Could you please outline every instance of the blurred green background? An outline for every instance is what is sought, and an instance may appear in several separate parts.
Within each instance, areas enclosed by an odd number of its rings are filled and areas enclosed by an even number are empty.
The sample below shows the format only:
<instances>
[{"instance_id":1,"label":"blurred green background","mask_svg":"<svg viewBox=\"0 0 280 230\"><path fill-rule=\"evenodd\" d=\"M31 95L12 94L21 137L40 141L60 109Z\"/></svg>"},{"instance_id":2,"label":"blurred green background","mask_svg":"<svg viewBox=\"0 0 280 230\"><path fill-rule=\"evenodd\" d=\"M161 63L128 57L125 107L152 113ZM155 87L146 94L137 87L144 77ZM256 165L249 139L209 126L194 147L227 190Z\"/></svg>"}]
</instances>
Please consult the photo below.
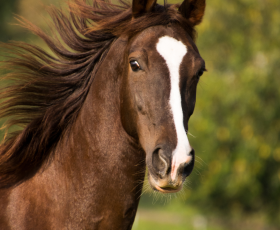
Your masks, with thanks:
<instances>
[{"instance_id":1,"label":"blurred green background","mask_svg":"<svg viewBox=\"0 0 280 230\"><path fill-rule=\"evenodd\" d=\"M257 229L280 229L280 145L279 141L280 129L280 49L280 0L237 0L233 1L215 0L208 0L204 20L198 28L198 34L197 45L202 56L205 60L207 69L198 86L197 101L196 108L189 125L189 139L196 152L196 163L194 171L189 178L183 191L176 195L159 197L151 192L145 192L141 199L140 207L132 230L169 229L175 230L184 229L218 230L223 229ZM43 28L47 28L47 14L43 4L59 3L59 0L0 0L0 40L4 42L11 40L22 40L45 47L43 43L34 36L14 24L14 14L20 15Z\"/></svg>"}]
</instances>

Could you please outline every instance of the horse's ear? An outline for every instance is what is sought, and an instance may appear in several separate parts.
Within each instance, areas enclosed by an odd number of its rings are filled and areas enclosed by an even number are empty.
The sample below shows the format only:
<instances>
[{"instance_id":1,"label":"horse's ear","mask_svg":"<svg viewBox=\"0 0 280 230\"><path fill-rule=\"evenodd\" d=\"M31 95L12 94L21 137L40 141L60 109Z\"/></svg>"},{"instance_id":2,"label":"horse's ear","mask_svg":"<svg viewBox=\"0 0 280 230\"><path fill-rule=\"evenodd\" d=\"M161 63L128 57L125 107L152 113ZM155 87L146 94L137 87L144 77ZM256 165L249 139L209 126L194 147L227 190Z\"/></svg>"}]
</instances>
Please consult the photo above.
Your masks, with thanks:
<instances>
[{"instance_id":1,"label":"horse's ear","mask_svg":"<svg viewBox=\"0 0 280 230\"><path fill-rule=\"evenodd\" d=\"M137 17L146 12L147 12L151 11L154 7L156 3L157 0L133 0L132 5L132 11L133 17Z\"/></svg>"},{"instance_id":2,"label":"horse's ear","mask_svg":"<svg viewBox=\"0 0 280 230\"><path fill-rule=\"evenodd\" d=\"M205 0L184 0L184 1L179 8L179 12L190 22L192 26L195 26L199 24L202 20L204 14L205 6Z\"/></svg>"}]
</instances>

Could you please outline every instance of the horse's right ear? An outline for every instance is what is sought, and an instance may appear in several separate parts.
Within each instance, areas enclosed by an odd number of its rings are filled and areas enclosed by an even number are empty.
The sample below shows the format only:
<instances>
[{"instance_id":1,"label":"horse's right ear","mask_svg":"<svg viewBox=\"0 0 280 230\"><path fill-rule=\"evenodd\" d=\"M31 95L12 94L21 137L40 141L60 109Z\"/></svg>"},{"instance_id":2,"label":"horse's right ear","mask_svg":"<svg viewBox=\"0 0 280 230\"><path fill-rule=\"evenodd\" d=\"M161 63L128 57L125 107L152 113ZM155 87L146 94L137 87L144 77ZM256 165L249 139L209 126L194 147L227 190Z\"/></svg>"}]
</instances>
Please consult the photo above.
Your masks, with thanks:
<instances>
[{"instance_id":1,"label":"horse's right ear","mask_svg":"<svg viewBox=\"0 0 280 230\"><path fill-rule=\"evenodd\" d=\"M204 14L205 6L205 0L184 0L184 1L179 8L179 12L190 22L192 26L195 26L199 24L202 20Z\"/></svg>"},{"instance_id":2,"label":"horse's right ear","mask_svg":"<svg viewBox=\"0 0 280 230\"><path fill-rule=\"evenodd\" d=\"M132 5L132 14L134 18L140 16L141 16L141 14L151 11L154 7L156 3L157 0L133 0Z\"/></svg>"}]
</instances>

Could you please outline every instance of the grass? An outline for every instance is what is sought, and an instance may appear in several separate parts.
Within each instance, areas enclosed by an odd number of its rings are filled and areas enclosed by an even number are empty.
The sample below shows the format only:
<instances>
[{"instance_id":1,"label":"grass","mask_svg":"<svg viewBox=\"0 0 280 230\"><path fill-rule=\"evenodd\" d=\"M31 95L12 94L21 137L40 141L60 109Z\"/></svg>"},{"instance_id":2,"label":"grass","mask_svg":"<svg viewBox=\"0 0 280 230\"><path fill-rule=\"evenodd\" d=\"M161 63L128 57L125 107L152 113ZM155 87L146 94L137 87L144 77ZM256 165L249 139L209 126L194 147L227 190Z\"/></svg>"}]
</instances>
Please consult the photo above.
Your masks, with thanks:
<instances>
[{"instance_id":1,"label":"grass","mask_svg":"<svg viewBox=\"0 0 280 230\"><path fill-rule=\"evenodd\" d=\"M211 219L202 214L196 209L187 205L178 198L172 198L171 200L167 201L163 199L159 199L156 203L153 197L148 195L141 196L140 204L132 230L153 230L157 229L162 230L184 230L188 229L199 230L223 230L220 226Z\"/></svg>"},{"instance_id":2,"label":"grass","mask_svg":"<svg viewBox=\"0 0 280 230\"><path fill-rule=\"evenodd\" d=\"M206 217L202 215L198 214L195 215L190 213L189 215L175 212L159 210L152 210L139 208L132 230L153 230L157 229L164 230L187 230L185 229L192 230L190 229L197 230L222 230L223 228L219 226L215 223L210 220Z\"/></svg>"},{"instance_id":3,"label":"grass","mask_svg":"<svg viewBox=\"0 0 280 230\"><path fill-rule=\"evenodd\" d=\"M234 229L243 230L261 230L265 229L270 230L279 230L280 226L272 225L268 222L264 213L247 214L243 213L241 216L227 215L226 214L213 212L212 207L205 207L204 210L198 208L193 205L188 204L180 198L176 197L176 196L171 199L166 200L162 198L155 201L155 197L150 194L144 194L141 198L139 207L132 230L205 230L236 230Z\"/></svg>"}]
</instances>

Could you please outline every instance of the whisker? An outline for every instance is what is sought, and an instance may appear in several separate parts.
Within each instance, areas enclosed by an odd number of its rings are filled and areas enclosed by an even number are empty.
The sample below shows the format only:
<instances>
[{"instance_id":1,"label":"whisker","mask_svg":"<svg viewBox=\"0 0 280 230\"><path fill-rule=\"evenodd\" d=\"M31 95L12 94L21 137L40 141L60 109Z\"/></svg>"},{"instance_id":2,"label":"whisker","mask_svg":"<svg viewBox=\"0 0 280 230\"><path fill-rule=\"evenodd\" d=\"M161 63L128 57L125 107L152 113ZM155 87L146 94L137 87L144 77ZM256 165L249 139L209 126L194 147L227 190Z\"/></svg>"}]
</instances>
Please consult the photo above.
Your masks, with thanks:
<instances>
[{"instance_id":1,"label":"whisker","mask_svg":"<svg viewBox=\"0 0 280 230\"><path fill-rule=\"evenodd\" d=\"M196 154L196 158L197 158L202 161L205 165L207 165L205 161L200 157L197 155Z\"/></svg>"},{"instance_id":2,"label":"whisker","mask_svg":"<svg viewBox=\"0 0 280 230\"><path fill-rule=\"evenodd\" d=\"M205 163L203 162L199 159L195 159L195 162L199 163L201 166L205 166Z\"/></svg>"},{"instance_id":3,"label":"whisker","mask_svg":"<svg viewBox=\"0 0 280 230\"><path fill-rule=\"evenodd\" d=\"M188 135L192 136L192 137L196 138L196 136L195 136L188 131L187 134Z\"/></svg>"}]
</instances>

